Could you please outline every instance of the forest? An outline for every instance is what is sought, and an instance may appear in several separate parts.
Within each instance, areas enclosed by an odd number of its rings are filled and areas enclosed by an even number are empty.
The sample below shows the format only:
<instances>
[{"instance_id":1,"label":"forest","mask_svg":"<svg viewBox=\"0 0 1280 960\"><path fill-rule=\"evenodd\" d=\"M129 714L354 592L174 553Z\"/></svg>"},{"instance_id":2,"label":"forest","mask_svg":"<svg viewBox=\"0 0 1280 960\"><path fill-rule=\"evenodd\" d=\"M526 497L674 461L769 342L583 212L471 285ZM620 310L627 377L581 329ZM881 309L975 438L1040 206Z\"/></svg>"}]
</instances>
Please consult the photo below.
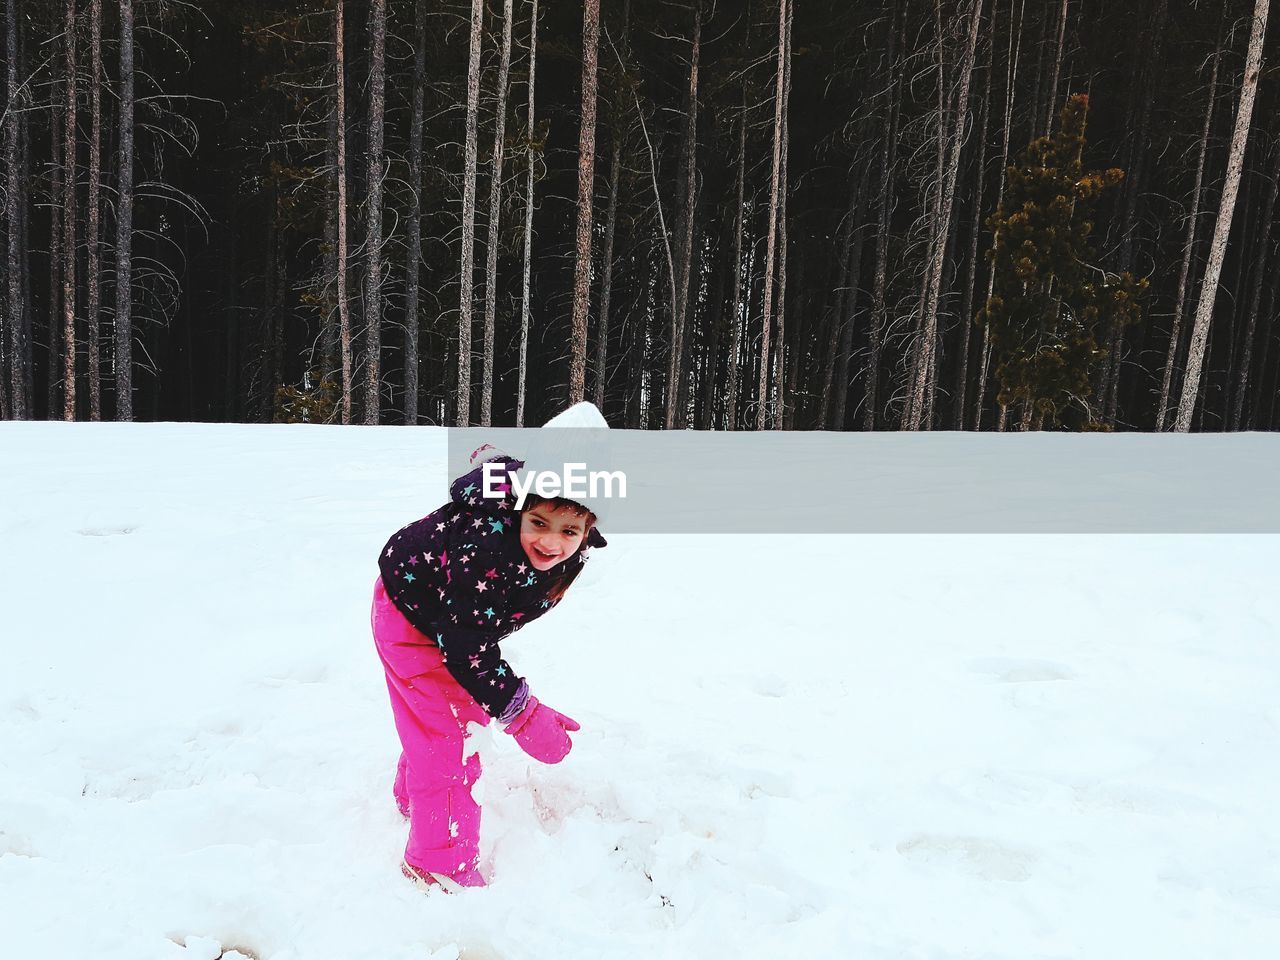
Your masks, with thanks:
<instances>
[{"instance_id":1,"label":"forest","mask_svg":"<svg viewBox=\"0 0 1280 960\"><path fill-rule=\"evenodd\" d=\"M641 429L1259 431L1280 428L1280 324L1277 320L1280 86L1266 0L605 0L3 0L0 418L518 426L541 422L570 401L592 399L615 425Z\"/></svg>"}]
</instances>

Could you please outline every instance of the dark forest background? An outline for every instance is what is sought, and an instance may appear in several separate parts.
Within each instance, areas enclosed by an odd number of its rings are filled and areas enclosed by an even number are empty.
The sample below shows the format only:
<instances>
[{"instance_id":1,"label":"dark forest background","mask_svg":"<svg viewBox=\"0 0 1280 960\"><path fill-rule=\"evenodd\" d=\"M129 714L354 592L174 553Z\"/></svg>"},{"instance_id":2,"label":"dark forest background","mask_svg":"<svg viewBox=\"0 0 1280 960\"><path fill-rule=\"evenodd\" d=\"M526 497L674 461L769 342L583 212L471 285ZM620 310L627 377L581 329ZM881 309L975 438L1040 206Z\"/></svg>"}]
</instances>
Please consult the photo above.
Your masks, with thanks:
<instances>
[{"instance_id":1,"label":"dark forest background","mask_svg":"<svg viewBox=\"0 0 1280 960\"><path fill-rule=\"evenodd\" d=\"M578 396L597 400L613 424L642 428L1275 430L1280 424L1280 341L1274 220L1280 167L1274 39L1262 44L1267 0L887 0L604 0L540 0L532 59L533 1L301 0L5 0L0 413L6 418L537 424ZM480 42L473 128L467 124L471 41ZM597 114L589 157L581 119L591 103ZM534 122L528 125L530 63L536 64ZM532 228L526 231L528 170L534 172ZM527 305L527 372L520 362ZM504 84L504 31L512 40Z\"/></svg>"}]
</instances>

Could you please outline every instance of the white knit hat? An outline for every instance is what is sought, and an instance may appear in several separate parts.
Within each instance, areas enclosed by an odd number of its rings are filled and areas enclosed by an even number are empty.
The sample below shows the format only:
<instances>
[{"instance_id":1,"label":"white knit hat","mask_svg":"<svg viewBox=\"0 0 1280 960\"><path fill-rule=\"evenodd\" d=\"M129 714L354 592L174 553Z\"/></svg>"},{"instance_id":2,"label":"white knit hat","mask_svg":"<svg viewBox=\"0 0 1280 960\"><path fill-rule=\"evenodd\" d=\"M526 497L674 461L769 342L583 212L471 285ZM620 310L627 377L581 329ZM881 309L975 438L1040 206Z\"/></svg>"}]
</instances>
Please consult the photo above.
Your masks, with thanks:
<instances>
[{"instance_id":1,"label":"white knit hat","mask_svg":"<svg viewBox=\"0 0 1280 960\"><path fill-rule=\"evenodd\" d=\"M555 431L548 434L535 433L524 452L525 466L520 472L522 481L527 474L533 471L552 471L562 475L567 463L584 463L588 473L611 470L611 460L607 433L608 423L594 404L584 401L570 407L548 421L543 428ZM610 499L602 495L592 497L589 490L586 496L567 498L596 514L597 525L603 526L609 510ZM614 495L619 491L614 484Z\"/></svg>"}]
</instances>

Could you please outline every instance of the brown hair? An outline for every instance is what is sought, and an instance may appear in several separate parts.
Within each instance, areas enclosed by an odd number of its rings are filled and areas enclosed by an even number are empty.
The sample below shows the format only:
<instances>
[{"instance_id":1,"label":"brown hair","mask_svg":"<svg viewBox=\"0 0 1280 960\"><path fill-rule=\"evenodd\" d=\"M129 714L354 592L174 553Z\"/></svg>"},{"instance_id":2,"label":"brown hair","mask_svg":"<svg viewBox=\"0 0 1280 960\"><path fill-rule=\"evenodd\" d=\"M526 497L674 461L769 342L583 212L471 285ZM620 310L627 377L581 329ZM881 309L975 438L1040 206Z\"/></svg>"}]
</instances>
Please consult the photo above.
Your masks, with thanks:
<instances>
[{"instance_id":1,"label":"brown hair","mask_svg":"<svg viewBox=\"0 0 1280 960\"><path fill-rule=\"evenodd\" d=\"M583 569L581 554L586 547L587 540L597 521L596 515L591 511L577 502L560 497L545 498L528 492L522 512L531 510L542 504L548 504L554 513L567 509L578 519L584 523L583 540L574 556L562 562L551 574L550 587L547 598L554 603L558 602Z\"/></svg>"}]
</instances>

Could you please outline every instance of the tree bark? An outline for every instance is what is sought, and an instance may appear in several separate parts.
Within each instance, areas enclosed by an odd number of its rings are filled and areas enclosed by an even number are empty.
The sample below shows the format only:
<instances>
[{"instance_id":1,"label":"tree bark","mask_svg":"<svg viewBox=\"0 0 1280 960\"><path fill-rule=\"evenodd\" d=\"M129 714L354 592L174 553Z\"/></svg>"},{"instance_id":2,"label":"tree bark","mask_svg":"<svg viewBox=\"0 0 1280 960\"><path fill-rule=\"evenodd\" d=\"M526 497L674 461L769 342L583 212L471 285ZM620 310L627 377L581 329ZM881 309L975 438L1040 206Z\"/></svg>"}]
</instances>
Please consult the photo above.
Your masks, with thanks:
<instances>
[{"instance_id":1,"label":"tree bark","mask_svg":"<svg viewBox=\"0 0 1280 960\"><path fill-rule=\"evenodd\" d=\"M571 359L569 375L569 404L582 402L585 394L585 376L591 261L595 151L595 129L597 102L597 71L599 24L599 0L584 0L582 94L579 145L576 247L571 328Z\"/></svg>"},{"instance_id":2,"label":"tree bark","mask_svg":"<svg viewBox=\"0 0 1280 960\"><path fill-rule=\"evenodd\" d=\"M500 207L507 104L507 92L511 56L513 7L513 0L504 0L504 21L497 94L496 114L486 251L486 296L484 321L483 374L481 397L480 426L491 426L493 404L498 250L500 242Z\"/></svg>"},{"instance_id":3,"label":"tree bark","mask_svg":"<svg viewBox=\"0 0 1280 960\"><path fill-rule=\"evenodd\" d=\"M1209 257L1193 324L1187 368L1174 429L1179 432L1188 432L1200 382L1206 344L1238 190L1261 66L1263 45L1269 9L1269 0L1256 0L1234 131L1232 138L1225 183L1220 203Z\"/></svg>"},{"instance_id":4,"label":"tree bark","mask_svg":"<svg viewBox=\"0 0 1280 960\"><path fill-rule=\"evenodd\" d=\"M63 398L63 419L69 422L76 420L77 340L75 325L77 240L76 234L77 164L77 37L75 0L66 0L64 8L64 36L63 45L66 75L63 145L63 201L62 300L64 385Z\"/></svg>"},{"instance_id":5,"label":"tree bark","mask_svg":"<svg viewBox=\"0 0 1280 960\"><path fill-rule=\"evenodd\" d=\"M897 130L904 69L895 55L899 38L899 29L903 30L905 43L905 7L902 27L898 26L898 6L890 2L887 9L895 11L889 27L890 35L886 60L890 77L886 88L884 139L881 157L878 199L876 261L873 285L873 302L869 336L870 344L864 401L863 430L875 431L878 398L879 365L887 311L887 264L892 210L894 205L894 184L896 169Z\"/></svg>"},{"instance_id":6,"label":"tree bark","mask_svg":"<svg viewBox=\"0 0 1280 960\"><path fill-rule=\"evenodd\" d=\"M384 164L385 56L386 20L386 0L372 0L370 83L370 114L367 177L367 220L366 243L368 260L365 282L366 364L365 425L376 425L379 421L381 392L382 258L382 208Z\"/></svg>"},{"instance_id":7,"label":"tree bark","mask_svg":"<svg viewBox=\"0 0 1280 960\"><path fill-rule=\"evenodd\" d=\"M695 21L692 41L684 142L684 192L680 225L680 255L678 267L676 308L670 319L667 390L663 428L670 430L677 426L686 427L687 410L681 409L680 399L684 394L683 359L693 262L693 240L695 228L698 89L700 57L702 11L700 2L695 2Z\"/></svg>"},{"instance_id":8,"label":"tree bark","mask_svg":"<svg viewBox=\"0 0 1280 960\"><path fill-rule=\"evenodd\" d=\"M28 316L22 280L25 273L23 269L22 227L25 179L20 168L18 147L20 110L28 98L18 85L17 57L17 33L19 26L16 10L17 0L6 0L6 83L8 108L4 117L4 145L6 180L5 201L7 235L6 250L6 283L9 355L10 414L15 419L30 420L34 414L30 389L30 333L27 323Z\"/></svg>"},{"instance_id":9,"label":"tree bark","mask_svg":"<svg viewBox=\"0 0 1280 960\"><path fill-rule=\"evenodd\" d=\"M1219 391L1222 399L1222 410L1219 430L1228 431L1233 403L1233 390L1236 367L1237 329L1240 325L1241 310L1251 257L1245 254L1236 257L1234 282L1228 287L1233 293L1225 322L1225 329L1220 338L1226 355L1225 362L1221 365L1222 381ZM1238 227L1240 241L1251 249L1254 243L1249 238L1256 236L1258 215L1255 182L1258 178L1245 168L1242 172L1241 192L1237 202L1241 210ZM1213 371L1209 370L1205 375L1212 376Z\"/></svg>"},{"instance_id":10,"label":"tree bark","mask_svg":"<svg viewBox=\"0 0 1280 960\"><path fill-rule=\"evenodd\" d=\"M1015 17L1013 8L1015 0L1010 0L1008 45L1001 159L999 169L996 203L997 210L1003 201L1007 170L1018 64L1021 54L1022 25L1025 13L1025 0L1020 0L1018 15ZM985 401L991 354L990 326L984 323L982 349L978 375L978 386L974 412L974 432L980 431ZM988 271L986 298L990 299L994 289L994 271ZM999 430L1003 430L1007 413L1002 407ZM993 51L994 47L994 20L993 16Z\"/></svg>"},{"instance_id":11,"label":"tree bark","mask_svg":"<svg viewBox=\"0 0 1280 960\"><path fill-rule=\"evenodd\" d=\"M699 430L711 430L715 428L716 418L716 403L723 381L718 378L722 339L723 335L726 274L732 266L724 255L731 243L730 236L733 229L733 222L724 216L720 222L721 236L716 248L716 260L708 305L709 316L707 325L708 335L705 347L700 394L696 412L696 423Z\"/></svg>"},{"instance_id":12,"label":"tree bark","mask_svg":"<svg viewBox=\"0 0 1280 960\"><path fill-rule=\"evenodd\" d=\"M743 269L742 256L743 248L745 194L745 150L747 115L747 87L744 79L742 91L743 99L740 116L735 205L735 220L732 267L733 271L732 316L732 331L728 362L728 383L725 403L724 430L731 431L736 429L736 412L738 399L740 358L743 334L746 321L742 279Z\"/></svg>"},{"instance_id":13,"label":"tree bark","mask_svg":"<svg viewBox=\"0 0 1280 960\"><path fill-rule=\"evenodd\" d=\"M119 166L117 194L115 339L116 355L115 383L116 389L116 420L133 421L132 382L132 330L131 307L133 182L134 123L133 0L120 0L120 62L121 86L119 102Z\"/></svg>"},{"instance_id":14,"label":"tree bark","mask_svg":"<svg viewBox=\"0 0 1280 960\"><path fill-rule=\"evenodd\" d=\"M1051 135L1057 114L1057 95L1064 52L1065 31L1068 18L1068 0L1062 0L1058 24L1058 30L1052 76L1049 88L1044 128L1046 135Z\"/></svg>"},{"instance_id":15,"label":"tree bark","mask_svg":"<svg viewBox=\"0 0 1280 960\"><path fill-rule=\"evenodd\" d=\"M419 393L419 341L420 333L419 310L419 267L421 259L422 167L422 139L425 74L426 20L425 0L415 0L414 64L411 103L409 176L410 180L410 210L407 227L409 244L406 265L406 288L405 349L404 353L405 377L403 408L405 423L414 426L418 421Z\"/></svg>"},{"instance_id":16,"label":"tree bark","mask_svg":"<svg viewBox=\"0 0 1280 960\"><path fill-rule=\"evenodd\" d=\"M283 307L282 291L285 253L281 251L282 224L279 177L274 175L269 180L270 215L267 226L266 267L264 275L262 316L265 326L260 355L260 368L264 384L260 396L258 419L263 423L272 423L276 418L278 397L281 384ZM269 162L273 151L269 148Z\"/></svg>"},{"instance_id":17,"label":"tree bark","mask_svg":"<svg viewBox=\"0 0 1280 960\"><path fill-rule=\"evenodd\" d=\"M977 40L983 0L973 0L970 16L969 34L958 78L959 87L953 125L950 130L940 129L940 136L948 137L947 163L944 182L939 183L940 199L937 222L934 226L931 259L928 269L929 282L922 315L923 325L917 348L919 354L914 366L915 374L911 383L904 423L905 430L920 430L925 424L925 408L926 392L933 369L937 335L937 317L943 268L949 234L956 182L968 111L970 80L976 53ZM945 123L945 110L941 114Z\"/></svg>"},{"instance_id":18,"label":"tree bark","mask_svg":"<svg viewBox=\"0 0 1280 960\"><path fill-rule=\"evenodd\" d=\"M851 386L849 369L852 357L852 343L857 314L857 306L861 283L862 263L865 233L862 229L862 221L866 214L870 169L868 164L864 169L857 191L858 195L852 228L854 232L847 277L848 288L841 323L841 330L835 367L835 393L829 425L832 430L845 431L848 392ZM823 427L829 426L824 420Z\"/></svg>"},{"instance_id":19,"label":"tree bark","mask_svg":"<svg viewBox=\"0 0 1280 960\"><path fill-rule=\"evenodd\" d=\"M1253 346L1269 249L1272 222L1280 183L1280 144L1273 147L1275 154L1275 165L1272 170L1260 223L1260 236L1254 241L1257 251L1255 259L1254 274L1248 303L1246 327L1243 335L1242 354L1237 370L1237 382L1229 426L1230 431L1237 431L1241 428L1245 399L1253 357Z\"/></svg>"},{"instance_id":20,"label":"tree bark","mask_svg":"<svg viewBox=\"0 0 1280 960\"><path fill-rule=\"evenodd\" d=\"M522 427L524 422L527 369L527 352L530 317L531 258L533 211L534 207L535 119L535 90L538 0L531 0L528 94L526 122L527 131L526 170L526 193L522 290L521 329L519 347L516 422L516 427Z\"/></svg>"},{"instance_id":21,"label":"tree bark","mask_svg":"<svg viewBox=\"0 0 1280 960\"><path fill-rule=\"evenodd\" d=\"M784 416L787 400L785 393L785 362L787 346L786 340L785 313L787 286L788 235L787 224L787 210L789 195L789 106L791 86L791 39L794 8L794 0L788 0L785 43L786 49L782 123L781 176L778 223L779 238L778 257L777 327L774 376L776 400L773 409L773 428L780 431L783 427Z\"/></svg>"},{"instance_id":22,"label":"tree bark","mask_svg":"<svg viewBox=\"0 0 1280 960\"><path fill-rule=\"evenodd\" d=\"M1181 353L1180 344L1186 298L1200 216L1205 164L1216 97L1216 88L1222 49L1221 33L1214 54L1199 149L1191 209L1188 219L1171 332L1164 370L1156 426L1156 432L1164 432L1169 414L1169 402L1175 368Z\"/></svg>"},{"instance_id":23,"label":"tree bark","mask_svg":"<svg viewBox=\"0 0 1280 960\"><path fill-rule=\"evenodd\" d=\"M102 420L100 337L100 248L101 240L100 217L101 155L101 88L102 70L101 47L101 0L90 0L90 35L91 51L90 106L91 116L87 234L88 257L86 278L88 297L87 315L88 323L88 376L90 396L90 420L96 422Z\"/></svg>"},{"instance_id":24,"label":"tree bark","mask_svg":"<svg viewBox=\"0 0 1280 960\"><path fill-rule=\"evenodd\" d=\"M347 283L348 248L347 225L347 187L345 92L345 47L344 0L335 0L335 77L337 156L336 179L337 207L337 253L336 270L342 376L341 418L344 425L353 421L354 377L352 350L352 330Z\"/></svg>"},{"instance_id":25,"label":"tree bark","mask_svg":"<svg viewBox=\"0 0 1280 960\"><path fill-rule=\"evenodd\" d=\"M456 427L470 426L472 330L476 184L477 172L477 130L480 75L480 60L484 5L483 0L472 0L464 157L464 190L463 194L458 365L456 396Z\"/></svg>"},{"instance_id":26,"label":"tree bark","mask_svg":"<svg viewBox=\"0 0 1280 960\"><path fill-rule=\"evenodd\" d=\"M601 287L600 316L593 375L594 386L593 401L599 410L604 410L607 377L608 344L612 288L614 240L618 201L618 183L621 171L622 131L614 130L609 175L609 197L607 206L601 268L603 272Z\"/></svg>"},{"instance_id":27,"label":"tree bark","mask_svg":"<svg viewBox=\"0 0 1280 960\"><path fill-rule=\"evenodd\" d=\"M763 430L770 421L767 407L770 366L770 339L774 322L773 309L775 262L782 155L784 99L787 64L787 25L790 6L789 0L778 0L779 17L778 34L778 58L775 84L773 145L766 241L762 328L756 415L756 430Z\"/></svg>"},{"instance_id":28,"label":"tree bark","mask_svg":"<svg viewBox=\"0 0 1280 960\"><path fill-rule=\"evenodd\" d=\"M961 306L961 342L954 407L953 430L964 430L971 338L974 316L973 296L975 290L980 238L982 231L982 216L991 87L991 76L994 65L989 59L985 80L985 86L978 130L978 156L976 166L967 275Z\"/></svg>"},{"instance_id":29,"label":"tree bark","mask_svg":"<svg viewBox=\"0 0 1280 960\"><path fill-rule=\"evenodd\" d=\"M836 235L843 237L839 242L839 252L837 256L837 278L830 310L827 350L825 360L818 423L820 429L840 429L833 426L834 417L832 413L837 381L837 356L840 350L841 336L846 317L845 303L849 296L848 285L849 262L851 254L853 237L860 219L857 213L865 190L867 165L862 163L862 174L855 189L851 191L848 207Z\"/></svg>"}]
</instances>

